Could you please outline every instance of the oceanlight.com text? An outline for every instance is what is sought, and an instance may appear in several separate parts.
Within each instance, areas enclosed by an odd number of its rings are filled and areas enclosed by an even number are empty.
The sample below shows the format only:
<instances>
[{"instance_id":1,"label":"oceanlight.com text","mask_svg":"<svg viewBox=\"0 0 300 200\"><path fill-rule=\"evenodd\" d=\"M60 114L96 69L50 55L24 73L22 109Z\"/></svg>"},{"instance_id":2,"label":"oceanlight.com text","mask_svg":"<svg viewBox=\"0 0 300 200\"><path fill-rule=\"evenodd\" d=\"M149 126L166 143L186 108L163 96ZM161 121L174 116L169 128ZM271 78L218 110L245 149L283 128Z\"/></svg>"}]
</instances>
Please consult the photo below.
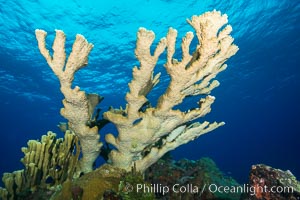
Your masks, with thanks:
<instances>
[{"instance_id":1,"label":"oceanlight.com text","mask_svg":"<svg viewBox=\"0 0 300 200\"><path fill-rule=\"evenodd\" d=\"M265 185L263 186L251 186L248 184L244 184L240 186L219 186L215 184L210 184L208 187L209 192L214 193L218 192L219 193L228 193L226 194L233 193L247 193L251 195L252 196L256 195L258 193L293 193L294 189L293 187L289 186L284 187L280 186L275 186L269 187Z\"/></svg>"},{"instance_id":2,"label":"oceanlight.com text","mask_svg":"<svg viewBox=\"0 0 300 200\"><path fill-rule=\"evenodd\" d=\"M130 192L134 191L138 193L159 193L163 195L171 192L174 193L190 193L194 194L198 193L200 196L204 191L212 193L236 194L247 193L253 196L259 193L294 193L294 188L290 186L285 187L277 186L267 187L269 186L252 186L248 184L239 185L225 186L214 184L205 184L201 187L197 185L193 184L179 185L181 184L175 184L171 186L167 185L159 184L137 184L134 186L128 183L126 183L125 191Z\"/></svg>"}]
</instances>

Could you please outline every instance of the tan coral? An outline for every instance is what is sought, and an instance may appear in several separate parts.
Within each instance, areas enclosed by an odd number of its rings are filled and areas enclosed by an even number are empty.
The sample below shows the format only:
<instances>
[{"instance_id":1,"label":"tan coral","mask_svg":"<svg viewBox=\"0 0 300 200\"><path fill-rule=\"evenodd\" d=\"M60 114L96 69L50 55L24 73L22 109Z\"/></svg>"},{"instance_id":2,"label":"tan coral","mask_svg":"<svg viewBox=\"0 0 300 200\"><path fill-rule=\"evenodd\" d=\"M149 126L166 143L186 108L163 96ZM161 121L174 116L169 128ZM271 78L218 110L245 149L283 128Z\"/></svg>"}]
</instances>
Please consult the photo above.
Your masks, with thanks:
<instances>
[{"instance_id":1,"label":"tan coral","mask_svg":"<svg viewBox=\"0 0 300 200\"><path fill-rule=\"evenodd\" d=\"M77 86L72 90L72 84L75 72L87 65L88 57L93 45L86 40L83 36L78 34L72 48L72 50L66 62L65 43L66 36L61 30L56 30L56 36L53 45L53 58L46 48L45 40L47 33L42 30L36 30L36 37L38 41L38 45L41 53L45 58L48 64L60 81L61 88L60 88L65 98L63 101L64 108L61 109L61 115L65 117L68 121L69 129L75 133L79 138L83 156L80 162L80 170L84 172L88 172L92 170L93 165L100 152L102 144L103 143L99 142L100 137L97 126L92 127L92 128L87 125L93 114L95 106L102 100L101 97L96 94L87 94Z\"/></svg>"},{"instance_id":2,"label":"tan coral","mask_svg":"<svg viewBox=\"0 0 300 200\"><path fill-rule=\"evenodd\" d=\"M27 144L29 146L21 148L25 156L20 160L24 165L25 169L16 171L12 173L4 173L2 180L6 188L0 188L0 198L9 200L12 199L19 199L21 195L27 192L33 192L38 188L42 188L44 189L61 184L68 179L71 180L73 177L80 152L80 148L78 142L78 138L68 130L65 134L64 139L60 138L56 138L56 134L49 131L47 134L42 136L41 141L35 140L29 140ZM53 180L53 182L47 183L47 180Z\"/></svg>"},{"instance_id":3,"label":"tan coral","mask_svg":"<svg viewBox=\"0 0 300 200\"><path fill-rule=\"evenodd\" d=\"M154 33L143 28L139 29L137 36L137 44L135 52L136 56L140 63L140 67L134 67L133 72L133 79L129 85L130 90L126 96L127 105L125 110L121 112L116 109L112 109L104 113L104 117L116 125L118 132L118 138L111 134L106 135L106 141L116 147L109 156L112 165L128 170L135 164L138 170L143 171L158 160L162 156L167 152L204 134L224 125L224 122L216 123L218 122L210 123L205 121L201 123L196 122L189 125L186 123L204 116L211 111L211 105L216 99L208 94L220 84L217 80L213 80L217 74L226 69L224 62L238 51L238 47L232 43L234 39L229 35L232 29L230 25L219 31L227 22L227 16L216 11L212 11L199 16L193 16L192 20L188 20L189 24L195 29L198 40L198 44L195 51L190 55L190 46L194 36L192 32L188 32L182 40L181 46L182 50L182 58L180 62L174 58L177 30L170 28L166 38L162 38L157 46L153 55L149 51L155 37ZM149 107L144 110L142 108L148 101L146 97L153 87L158 83L160 74L153 76L153 72L159 57L165 49L167 47L167 60L165 67L171 78L171 80L166 92L158 100L156 107ZM198 108L184 112L172 109L178 105L188 96L195 96L197 95L206 95L205 97L200 99Z\"/></svg>"}]
</instances>

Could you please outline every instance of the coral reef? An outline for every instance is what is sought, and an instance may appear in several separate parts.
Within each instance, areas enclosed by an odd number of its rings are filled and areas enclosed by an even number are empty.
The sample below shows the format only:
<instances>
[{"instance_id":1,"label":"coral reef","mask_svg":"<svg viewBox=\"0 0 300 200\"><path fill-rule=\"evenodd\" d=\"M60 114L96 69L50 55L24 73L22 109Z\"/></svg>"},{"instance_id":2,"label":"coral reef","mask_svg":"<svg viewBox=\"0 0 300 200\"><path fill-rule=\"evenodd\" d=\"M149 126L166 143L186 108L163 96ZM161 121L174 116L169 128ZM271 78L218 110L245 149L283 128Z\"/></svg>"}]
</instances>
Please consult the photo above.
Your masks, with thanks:
<instances>
[{"instance_id":1,"label":"coral reef","mask_svg":"<svg viewBox=\"0 0 300 200\"><path fill-rule=\"evenodd\" d=\"M142 192L136 189L133 189L138 185L143 185L146 187L152 187L152 185L146 181L145 182L144 175L144 174L136 170L135 166L134 166L131 171L126 173L122 175L118 189L118 194L120 198L120 199L129 200L133 199L146 200L151 200L155 199L155 193L149 192Z\"/></svg>"},{"instance_id":2,"label":"coral reef","mask_svg":"<svg viewBox=\"0 0 300 200\"><path fill-rule=\"evenodd\" d=\"M78 136L83 156L80 161L80 170L84 172L92 171L94 162L98 156L102 145L99 141L100 137L97 126L91 127L87 124L92 118L92 116L95 108L102 99L103 98L96 94L87 94L78 87L72 88L72 84L75 72L87 65L88 56L93 46L92 44L88 43L82 35L76 35L76 39L73 45L72 50L66 63L65 41L66 37L62 31L56 30L56 36L52 47L53 51L53 57L46 48L45 40L47 33L42 30L36 30L35 32L41 54L44 56L48 64L60 81L60 88L65 98L63 101L64 108L61 109L61 115L68 120L68 128Z\"/></svg>"},{"instance_id":3,"label":"coral reef","mask_svg":"<svg viewBox=\"0 0 300 200\"><path fill-rule=\"evenodd\" d=\"M232 28L227 23L227 15L222 15L217 11L211 11L198 16L194 16L188 22L195 30L197 40L193 40L195 34L187 32L181 43L182 58L180 60L174 59L177 33L176 29L170 28L166 37L160 40L152 55L150 50L155 37L154 33L141 27L138 32L135 53L140 65L133 68L133 78L129 85L129 91L126 95L127 104L125 108L116 109L112 108L103 113L103 119L98 119L100 110L97 106L103 98L96 94L88 94L81 90L78 86L72 87L75 72L87 66L88 56L93 46L81 35L77 34L70 55L66 57L65 43L66 37L62 31L56 29L56 36L52 47L53 56L46 47L46 32L42 30L35 30L39 50L60 82L60 90L64 96L63 107L60 112L63 117L67 119L68 123L61 123L59 127L65 134L65 140L56 139L56 135L50 132L42 138L41 142L29 141L28 148L23 149L25 156L22 161L26 169L9 174L4 174L3 179L6 189L1 189L0 192L4 199L15 199L14 195L22 193L24 188L33 191L39 186L39 192L51 186L62 184L62 188L53 195L52 199L100 199L104 194L109 195L114 193L104 192L112 188L117 191L116 185L121 179L121 172L130 171L133 167L137 171L142 173L168 152L205 134L225 124L222 122L193 122L211 112L211 106L216 98L209 93L220 84L215 78L218 74L227 68L225 61L235 54L238 50L237 46L233 44L233 39L230 35ZM166 59L165 68L170 77L170 82L165 92L158 100L153 108L146 97L159 81L160 73L154 75L154 69L157 64L159 57L166 50ZM103 145L100 141L99 130L108 122L115 124L119 135L107 134L105 138L106 142L115 148L103 152L109 163L92 172L93 166ZM197 107L182 111L176 108L186 98L191 96L200 96ZM74 169L78 174L84 171L84 176L76 180L71 180L74 175ZM82 156L78 162L80 148ZM145 195L145 199L153 197ZM197 43L195 48L192 46Z\"/></svg>"},{"instance_id":4,"label":"coral reef","mask_svg":"<svg viewBox=\"0 0 300 200\"><path fill-rule=\"evenodd\" d=\"M78 190L82 191L80 199L85 200L96 200L101 199L105 192L105 191L109 190L118 191L118 186L120 182L122 175L126 172L115 167L105 164L99 168L89 173L85 174L79 178L72 181L67 181L62 184L62 188L58 191L52 196L51 200L72 199L72 198Z\"/></svg>"},{"instance_id":5,"label":"coral reef","mask_svg":"<svg viewBox=\"0 0 300 200\"><path fill-rule=\"evenodd\" d=\"M165 158L161 159L150 167L145 171L145 180L150 183L154 185L158 185L167 186L168 188L173 188L175 184L178 184L174 190L170 189L169 192L163 194L161 191L156 192L156 199L188 199L186 200L195 199L220 199L218 200L225 199L236 200L240 199L241 193L211 192L208 188L209 184L214 184L220 186L227 187L236 187L240 186L238 182L232 178L228 176L224 175L216 165L214 161L207 157L196 160L192 160L184 159L177 161L175 161L169 158ZM181 190L186 192L175 192ZM195 188L196 186L197 190Z\"/></svg>"},{"instance_id":6,"label":"coral reef","mask_svg":"<svg viewBox=\"0 0 300 200\"><path fill-rule=\"evenodd\" d=\"M68 181L63 184L62 189L52 196L51 200L62 199L70 199L74 194L74 190L82 192L81 200L88 200L105 199L113 199L117 200L126 199L188 199L208 199L223 200L227 199L236 200L240 199L241 193L210 192L208 188L202 191L203 185L215 184L221 186L236 187L240 186L234 179L223 174L212 160L208 158L203 158L196 161L185 159L177 161L164 157L146 170L143 174L139 172L133 167L130 172L106 165L104 165L90 173L86 174L72 182ZM137 190L139 184L144 186L145 190ZM164 193L162 188L169 188L169 191ZM175 192L180 190L186 188L187 192ZM200 189L193 191L191 187L196 187ZM173 185L178 184L174 190Z\"/></svg>"},{"instance_id":7,"label":"coral reef","mask_svg":"<svg viewBox=\"0 0 300 200\"><path fill-rule=\"evenodd\" d=\"M267 200L274 200L272 199L281 200L295 200L300 199L300 183L293 174L289 171L284 171L277 169L271 167L263 164L259 164L257 165L253 165L250 172L249 181L249 187L254 188L247 193L243 194L242 199L253 200L258 200L262 199Z\"/></svg>"},{"instance_id":8,"label":"coral reef","mask_svg":"<svg viewBox=\"0 0 300 200\"><path fill-rule=\"evenodd\" d=\"M205 13L199 16L194 16L188 22L195 29L198 40L198 45L194 52L190 55L190 46L193 39L193 33L189 31L182 40L181 46L182 52L182 59L179 61L173 58L175 51L175 45L177 34L175 29L170 28L166 38L161 39L156 48L153 55L149 51L155 37L154 33L143 28L140 28L137 34L137 42L135 54L140 63L140 67L133 67L133 79L129 85L130 90L126 96L127 105L125 110L112 109L104 113L104 117L116 125L118 132L118 137L108 133L105 138L107 142L116 147L109 155L112 165L128 170L130 170L135 162L138 171L143 171L153 164L167 152L223 125L224 122L216 123L218 122L210 123L206 121L201 123L197 122L188 125L189 122L204 116L211 111L211 105L215 99L213 96L207 95L220 84L217 80L213 80L217 74L226 69L225 61L237 52L238 47L232 43L234 39L229 35L232 29L228 24L224 29L220 30L227 22L227 16L223 15L219 12L215 11ZM155 66L159 57L165 49L167 47L167 60L165 67L171 78L171 80L166 92L158 100L156 107L149 107L144 110L142 108L148 101L146 97L153 87L158 83L160 74L153 76ZM199 107L185 112L172 109L182 102L185 97L199 95L206 96L198 101Z\"/></svg>"},{"instance_id":9,"label":"coral reef","mask_svg":"<svg viewBox=\"0 0 300 200\"><path fill-rule=\"evenodd\" d=\"M48 189L59 185L68 179L72 179L80 152L80 148L78 142L78 138L68 130L65 134L64 139L60 138L56 138L56 134L49 131L47 134L42 136L41 141L35 140L28 140L28 147L23 147L22 150L24 156L21 160L25 167L25 169L16 171L12 173L4 173L2 180L4 183L6 189L0 187L0 197L5 200L18 199L22 199L22 196L27 196L33 193L38 189Z\"/></svg>"},{"instance_id":10,"label":"coral reef","mask_svg":"<svg viewBox=\"0 0 300 200\"><path fill-rule=\"evenodd\" d=\"M223 15L219 12L214 11L198 16L193 16L192 20L188 20L189 24L195 29L198 40L198 46L190 56L190 46L194 36L192 32L188 32L182 40L181 46L182 50L182 57L181 61L174 59L175 47L177 33L175 29L170 28L166 38L162 38L156 48L153 55L149 51L155 37L154 33L141 27L137 34L137 41L135 54L140 63L140 67L133 67L133 79L129 85L130 90L126 96L127 105L125 109L111 109L103 114L104 118L116 125L118 132L118 138L111 134L106 134L105 140L117 148L109 153L110 164L129 171L135 162L138 171L143 171L153 164L167 152L223 125L224 121L211 123L205 121L201 123L197 122L187 125L187 123L204 116L211 111L210 105L216 100L213 96L207 95L220 83L215 78L217 74L226 69L225 61L237 52L238 47L232 43L234 39L229 35L232 29L230 25L220 30L227 22L227 15ZM69 58L65 66L66 57L64 48L65 36L62 31L56 31L56 36L53 46L54 53L52 59L45 45L46 32L36 29L36 35L39 45L39 49L60 81L61 90L65 97L63 102L65 107L61 110L61 114L68 120L69 127L79 138L82 149L83 157L81 161L81 169L85 172L91 171L93 163L98 155L102 145L99 141L97 125L91 128L87 125L92 116L95 107L100 101L99 95L87 95L76 86L75 89L71 89L74 73L86 64L88 55L92 47L81 35L77 35ZM159 57L163 52L167 47L167 61L165 65L167 71L171 77L171 81L165 94L160 97L156 106L142 109L148 101L146 97L153 87L158 83L160 74L153 76L153 72ZM206 97L200 99L198 108L184 112L172 108L179 105L187 96L206 95Z\"/></svg>"},{"instance_id":11,"label":"coral reef","mask_svg":"<svg viewBox=\"0 0 300 200\"><path fill-rule=\"evenodd\" d=\"M211 123L205 121L201 123L197 122L188 125L188 123L209 113L215 98L208 94L220 84L215 78L217 74L226 69L225 61L237 52L238 47L232 43L234 39L229 35L232 29L229 25L220 30L227 22L227 16L216 11L212 11L199 16L194 16L188 22L195 29L198 40L198 44L194 52L190 55L190 46L194 36L192 32L188 32L182 40L181 46L182 50L182 57L181 61L174 59L175 47L177 33L175 29L170 28L166 38L162 38L156 48L153 55L149 52L155 37L154 33L141 27L137 34L136 56L140 63L140 67L133 67L133 79L129 85L130 90L126 96L127 105L125 109L111 109L103 114L104 118L117 126L118 134L117 138L112 134L107 134L105 138L108 143L114 146L117 150L112 150L109 155L110 164L129 171L135 162L138 171L143 171L154 163L167 152L223 125L224 121ZM60 81L61 90L65 97L61 113L68 121L69 129L75 133L79 138L82 149L83 157L80 162L80 167L83 172L91 171L93 164L99 153L102 144L99 140L98 130L97 126L92 127L88 126L96 105L100 102L100 98L97 94L90 95L80 90L77 86L72 90L71 86L75 72L87 64L87 58L92 46L81 35L77 35L70 55L66 63L65 47L65 34L61 31L56 31L56 36L53 46L54 53L52 58L45 46L46 31L36 30L36 35L41 53L46 59L49 65ZM153 76L153 72L159 57L167 47L167 61L165 65L167 71L171 78L167 91L159 98L156 107L149 106L143 110L144 106L148 101L146 96L159 81L160 73ZM199 107L185 112L173 108L178 105L187 97L197 95L206 96L198 101Z\"/></svg>"}]
</instances>

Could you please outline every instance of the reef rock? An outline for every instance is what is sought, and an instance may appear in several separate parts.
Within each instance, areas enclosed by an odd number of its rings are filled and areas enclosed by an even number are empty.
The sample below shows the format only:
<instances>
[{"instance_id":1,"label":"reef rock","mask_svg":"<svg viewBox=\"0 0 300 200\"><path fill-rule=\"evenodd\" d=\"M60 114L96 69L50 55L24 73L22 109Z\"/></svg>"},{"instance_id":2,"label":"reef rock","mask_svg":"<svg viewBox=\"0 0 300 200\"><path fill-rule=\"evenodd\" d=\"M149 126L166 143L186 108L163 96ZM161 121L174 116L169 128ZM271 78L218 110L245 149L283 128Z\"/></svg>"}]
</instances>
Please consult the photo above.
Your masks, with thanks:
<instances>
[{"instance_id":1,"label":"reef rock","mask_svg":"<svg viewBox=\"0 0 300 200\"><path fill-rule=\"evenodd\" d=\"M296 200L300 199L300 182L296 180L296 178L289 170L285 171L278 169L273 168L269 166L262 164L253 165L250 172L249 181L249 192L244 194L242 198L244 200L285 200Z\"/></svg>"}]
</instances>

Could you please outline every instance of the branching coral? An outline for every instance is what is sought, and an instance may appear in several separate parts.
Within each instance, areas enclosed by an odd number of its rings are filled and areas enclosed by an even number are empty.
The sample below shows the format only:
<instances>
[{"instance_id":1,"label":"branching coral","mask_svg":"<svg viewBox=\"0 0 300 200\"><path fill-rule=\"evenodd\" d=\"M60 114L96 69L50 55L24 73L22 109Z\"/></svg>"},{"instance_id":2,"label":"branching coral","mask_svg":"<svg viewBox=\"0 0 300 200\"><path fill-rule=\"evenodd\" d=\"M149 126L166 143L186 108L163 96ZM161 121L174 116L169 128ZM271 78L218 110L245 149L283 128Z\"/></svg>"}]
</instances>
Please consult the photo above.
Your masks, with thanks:
<instances>
[{"instance_id":1,"label":"branching coral","mask_svg":"<svg viewBox=\"0 0 300 200\"><path fill-rule=\"evenodd\" d=\"M24 165L25 169L16 171L12 173L4 173L2 179L6 188L0 188L0 199L23 199L21 195L27 195L42 187L44 189L59 185L68 179L71 180L73 177L80 152L80 148L78 142L78 137L69 131L66 132L64 138L56 138L56 134L50 131L41 137L41 141L35 140L28 140L28 147L23 147L22 150L24 157L20 160Z\"/></svg>"},{"instance_id":2,"label":"branching coral","mask_svg":"<svg viewBox=\"0 0 300 200\"><path fill-rule=\"evenodd\" d=\"M211 111L211 105L216 99L208 94L220 84L217 80L213 80L218 73L226 69L225 61L237 52L238 47L232 43L234 39L229 35L232 29L228 24L224 29L220 30L227 22L227 16L223 15L219 12L215 11L198 16L193 16L192 20L188 20L189 24L195 29L198 40L198 44L195 51L190 55L190 46L194 36L192 32L188 32L182 40L181 46L182 50L182 57L181 61L173 59L177 34L176 30L170 28L166 38L162 38L156 48L153 55L149 51L155 37L154 33L143 28L140 29L137 34L137 44L135 52L136 56L140 63L140 67L134 67L133 72L133 79L129 85L130 91L126 94L126 99L128 103L125 110L121 113L116 110L112 109L104 114L104 117L116 125L118 132L118 138L111 134L106 135L106 141L116 147L109 155L113 165L129 170L135 162L138 171L143 171L148 167L155 162L167 152L223 125L224 122L216 123L218 122L210 123L206 121L201 123L197 122L187 126L186 123L204 116ZM156 106L148 108L144 111L141 109L147 101L146 96L150 91L158 82L160 74L153 76L153 71L159 57L167 47L167 60L165 67L171 78L171 80L166 92L160 97ZM186 112L172 109L182 102L186 96L207 95L198 101L199 107L193 110Z\"/></svg>"},{"instance_id":3,"label":"branching coral","mask_svg":"<svg viewBox=\"0 0 300 200\"><path fill-rule=\"evenodd\" d=\"M223 125L224 123L197 122L187 125L192 121L202 117L211 111L211 105L216 99L209 93L220 84L215 78L217 74L226 69L224 62L238 51L238 47L233 44L233 38L229 35L232 30L230 24L222 28L227 22L227 16L216 11L212 11L199 16L194 16L188 22L195 30L198 42L194 52L190 55L190 49L194 36L193 32L188 32L182 40L181 46L182 52L182 60L174 59L177 30L170 28L166 37L161 39L152 56L149 50L155 38L154 33L141 27L137 34L137 41L135 54L141 65L133 68L133 79L129 84L129 91L126 96L127 105L125 109L111 109L103 114L104 118L117 126L118 133L117 137L112 134L106 134L105 140L116 148L109 153L109 160L112 165L128 170L135 164L138 171L143 171L155 162L167 152ZM37 30L36 35L41 53L46 59L49 65L61 82L61 90L65 97L63 102L64 106L60 113L68 120L69 128L79 137L83 155L81 162L81 169L86 172L92 170L92 165L99 153L99 149L102 145L99 141L98 130L96 126L91 128L87 125L92 116L94 108L101 100L98 95L88 95L77 87L72 90L71 86L75 72L87 64L87 58L92 46L81 35L77 35L70 55L66 63L65 47L65 34L61 31L56 31L56 36L53 46L54 53L52 58L45 46L46 31ZM167 60L164 66L171 78L169 85L165 93L159 98L155 107L148 106L145 110L144 105L148 103L147 94L159 83L160 74L153 75L159 57L167 48ZM181 103L185 97L198 95L204 96L198 102L198 108L183 112L173 108Z\"/></svg>"},{"instance_id":4,"label":"branching coral","mask_svg":"<svg viewBox=\"0 0 300 200\"><path fill-rule=\"evenodd\" d=\"M64 108L61 109L61 115L65 117L68 121L68 128L75 133L79 138L83 156L80 162L80 170L84 172L91 171L94 163L99 154L102 143L99 142L100 134L99 136L97 126L92 127L88 126L88 122L91 120L95 108L102 98L96 94L87 94L77 86L72 90L72 84L75 72L87 65L88 56L93 46L92 44L88 43L84 37L78 34L72 48L72 50L66 63L65 42L65 34L61 31L57 30L55 39L53 45L53 58L46 48L45 40L47 33L42 30L36 30L35 32L41 54L44 56L48 64L60 81L61 91L65 98L63 101Z\"/></svg>"}]
</instances>

